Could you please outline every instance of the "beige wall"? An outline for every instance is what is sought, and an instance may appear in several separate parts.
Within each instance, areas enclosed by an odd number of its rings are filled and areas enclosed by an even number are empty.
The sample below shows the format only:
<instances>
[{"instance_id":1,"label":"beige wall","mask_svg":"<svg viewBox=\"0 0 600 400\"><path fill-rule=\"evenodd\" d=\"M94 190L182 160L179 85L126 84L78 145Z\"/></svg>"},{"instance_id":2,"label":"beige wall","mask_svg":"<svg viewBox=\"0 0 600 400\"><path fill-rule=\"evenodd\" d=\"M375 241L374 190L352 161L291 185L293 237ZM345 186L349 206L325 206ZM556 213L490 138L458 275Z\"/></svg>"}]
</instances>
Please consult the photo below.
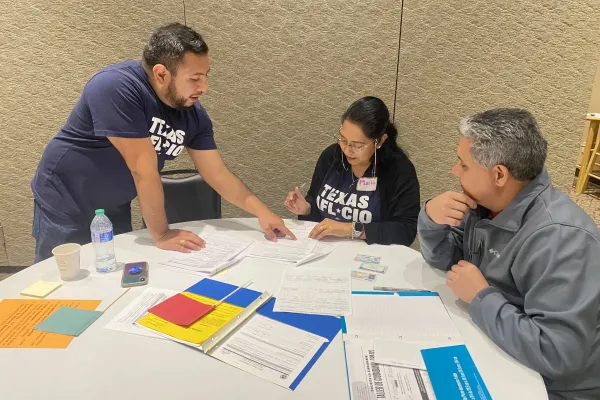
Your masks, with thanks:
<instances>
[{"instance_id":1,"label":"beige wall","mask_svg":"<svg viewBox=\"0 0 600 400\"><path fill-rule=\"evenodd\" d=\"M313 2L306 0L293 2L186 2L186 22L204 34L211 48L212 66L209 94L202 100L214 121L216 138L226 163L268 204L283 215L282 198L293 185L308 181L320 151L331 142L341 114L351 102L362 95L378 95L392 108L394 99L401 1L394 0ZM482 0L471 2L457 1L405 0L396 119L401 129L401 142L417 165L424 197L455 186L447 172L455 159L456 125L459 117L484 108L502 105L520 105L535 111L552 146L548 166L560 187L569 186L596 64L600 5L593 1L525 1L510 8L497 8ZM27 4L7 3L0 16L1 86L0 112L4 120L0 132L4 142L0 149L0 214L10 265L27 265L33 258L33 242L30 237L31 194L28 186L44 146L60 127L89 76L103 65L138 56L152 28L164 22L184 20L181 2L151 6L149 2L61 2L59 7L37 0ZM186 156L166 167L171 169L190 165ZM241 215L240 211L225 205L224 216Z\"/></svg>"},{"instance_id":2,"label":"beige wall","mask_svg":"<svg viewBox=\"0 0 600 400\"><path fill-rule=\"evenodd\" d=\"M599 61L592 89L588 110L588 112L600 113L600 63ZM579 165L581 162L583 152L583 148L587 137L589 126L589 122L586 122L583 131L582 135L580 152L578 157L577 164ZM596 163L594 171L600 171L600 155L596 159Z\"/></svg>"},{"instance_id":3,"label":"beige wall","mask_svg":"<svg viewBox=\"0 0 600 400\"><path fill-rule=\"evenodd\" d=\"M588 111L593 112L600 113L600 63L599 61L596 71L594 82L590 99Z\"/></svg>"},{"instance_id":4,"label":"beige wall","mask_svg":"<svg viewBox=\"0 0 600 400\"><path fill-rule=\"evenodd\" d=\"M64 122L85 83L94 72L105 65L129 58L139 58L142 47L154 27L168 21L183 21L183 4L174 1L171 7L147 1L126 1L112 0L99 2L79 1L50 2L40 0L3 2L0 14L0 52L2 59L0 63L0 114L3 120L0 129L0 221L3 226L9 265L27 265L33 261L34 242L31 237L32 197L29 185L44 147Z\"/></svg>"},{"instance_id":5,"label":"beige wall","mask_svg":"<svg viewBox=\"0 0 600 400\"><path fill-rule=\"evenodd\" d=\"M422 185L423 198L456 186L456 179L448 173L456 159L457 125L460 117L488 108L502 106L523 106L535 114L549 143L548 167L555 185L567 190L571 184L592 83L600 52L600 2L580 0L568 1L520 1L406 0L402 33L397 109L396 117L402 128L402 140L415 162Z\"/></svg>"}]
</instances>

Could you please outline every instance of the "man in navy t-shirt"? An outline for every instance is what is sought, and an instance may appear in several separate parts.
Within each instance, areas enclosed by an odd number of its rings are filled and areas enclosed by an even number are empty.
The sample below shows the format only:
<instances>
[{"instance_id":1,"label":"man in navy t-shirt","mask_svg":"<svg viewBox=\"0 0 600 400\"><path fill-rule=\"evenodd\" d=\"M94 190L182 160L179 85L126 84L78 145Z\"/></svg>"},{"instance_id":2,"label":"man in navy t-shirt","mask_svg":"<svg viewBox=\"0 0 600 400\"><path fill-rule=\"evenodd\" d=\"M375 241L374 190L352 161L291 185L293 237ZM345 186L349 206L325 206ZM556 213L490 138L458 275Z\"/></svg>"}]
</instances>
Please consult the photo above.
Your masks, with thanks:
<instances>
[{"instance_id":1,"label":"man in navy t-shirt","mask_svg":"<svg viewBox=\"0 0 600 400\"><path fill-rule=\"evenodd\" d=\"M127 61L104 68L90 79L65 124L45 149L32 183L34 202L33 236L36 240L36 262L51 256L52 248L65 242L90 243L90 223L95 209L102 208L113 223L115 235L132 230L130 202L138 195L144 221L158 248L187 252L204 247L204 241L192 232L169 228L165 215L163 190L159 174L167 160L173 159L187 149L200 175L227 201L257 216L260 224L270 239L275 240L276 233L292 234L285 226L283 221L246 188L243 183L228 170L218 152L213 136L212 123L205 110L198 102L198 97L206 92L209 67L208 48L201 35L184 25L175 23L157 29L144 49L142 62Z\"/></svg>"}]
</instances>

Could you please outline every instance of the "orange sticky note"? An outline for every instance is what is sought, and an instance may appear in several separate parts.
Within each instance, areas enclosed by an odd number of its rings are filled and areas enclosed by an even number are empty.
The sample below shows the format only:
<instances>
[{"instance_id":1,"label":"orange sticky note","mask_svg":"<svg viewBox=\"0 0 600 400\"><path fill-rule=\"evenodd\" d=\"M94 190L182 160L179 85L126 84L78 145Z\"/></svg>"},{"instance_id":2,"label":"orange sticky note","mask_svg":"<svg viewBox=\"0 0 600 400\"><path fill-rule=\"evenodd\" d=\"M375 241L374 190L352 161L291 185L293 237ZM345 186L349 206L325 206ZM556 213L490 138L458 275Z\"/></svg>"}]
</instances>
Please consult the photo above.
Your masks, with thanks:
<instances>
[{"instance_id":1,"label":"orange sticky note","mask_svg":"<svg viewBox=\"0 0 600 400\"><path fill-rule=\"evenodd\" d=\"M102 301L98 300L35 300L5 299L0 302L0 348L66 348L74 337L70 336L33 330L35 326L44 320L62 306L94 311Z\"/></svg>"}]
</instances>

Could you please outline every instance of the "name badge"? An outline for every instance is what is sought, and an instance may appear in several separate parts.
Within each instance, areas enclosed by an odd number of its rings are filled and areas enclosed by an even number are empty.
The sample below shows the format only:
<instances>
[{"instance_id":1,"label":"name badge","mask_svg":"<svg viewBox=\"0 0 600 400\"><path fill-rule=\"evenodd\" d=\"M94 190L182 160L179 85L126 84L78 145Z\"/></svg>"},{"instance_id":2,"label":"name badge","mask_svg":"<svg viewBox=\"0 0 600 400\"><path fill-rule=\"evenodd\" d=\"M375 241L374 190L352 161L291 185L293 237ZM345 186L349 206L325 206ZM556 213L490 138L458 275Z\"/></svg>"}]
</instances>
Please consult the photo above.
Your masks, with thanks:
<instances>
[{"instance_id":1,"label":"name badge","mask_svg":"<svg viewBox=\"0 0 600 400\"><path fill-rule=\"evenodd\" d=\"M359 179L357 186L357 190L360 191L375 191L377 186L377 178L375 177L370 177L364 178L364 177Z\"/></svg>"}]
</instances>

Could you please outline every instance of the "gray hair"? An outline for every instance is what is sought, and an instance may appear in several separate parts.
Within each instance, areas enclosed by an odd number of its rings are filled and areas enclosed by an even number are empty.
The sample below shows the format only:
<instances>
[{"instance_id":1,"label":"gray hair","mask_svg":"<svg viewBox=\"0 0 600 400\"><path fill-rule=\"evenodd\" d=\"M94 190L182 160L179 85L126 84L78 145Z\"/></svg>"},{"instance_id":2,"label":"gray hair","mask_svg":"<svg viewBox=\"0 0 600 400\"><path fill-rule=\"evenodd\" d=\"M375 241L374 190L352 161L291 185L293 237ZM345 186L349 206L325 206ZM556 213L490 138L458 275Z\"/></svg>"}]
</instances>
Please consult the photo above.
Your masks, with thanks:
<instances>
[{"instance_id":1,"label":"gray hair","mask_svg":"<svg viewBox=\"0 0 600 400\"><path fill-rule=\"evenodd\" d=\"M530 181L542 172L547 154L547 142L543 137L537 122L532 114L526 110L515 108L499 108L478 113L461 120L459 130L462 135L472 141L470 153L473 159L479 164L487 168L491 168L497 165L504 165L516 180L523 181Z\"/></svg>"}]
</instances>

